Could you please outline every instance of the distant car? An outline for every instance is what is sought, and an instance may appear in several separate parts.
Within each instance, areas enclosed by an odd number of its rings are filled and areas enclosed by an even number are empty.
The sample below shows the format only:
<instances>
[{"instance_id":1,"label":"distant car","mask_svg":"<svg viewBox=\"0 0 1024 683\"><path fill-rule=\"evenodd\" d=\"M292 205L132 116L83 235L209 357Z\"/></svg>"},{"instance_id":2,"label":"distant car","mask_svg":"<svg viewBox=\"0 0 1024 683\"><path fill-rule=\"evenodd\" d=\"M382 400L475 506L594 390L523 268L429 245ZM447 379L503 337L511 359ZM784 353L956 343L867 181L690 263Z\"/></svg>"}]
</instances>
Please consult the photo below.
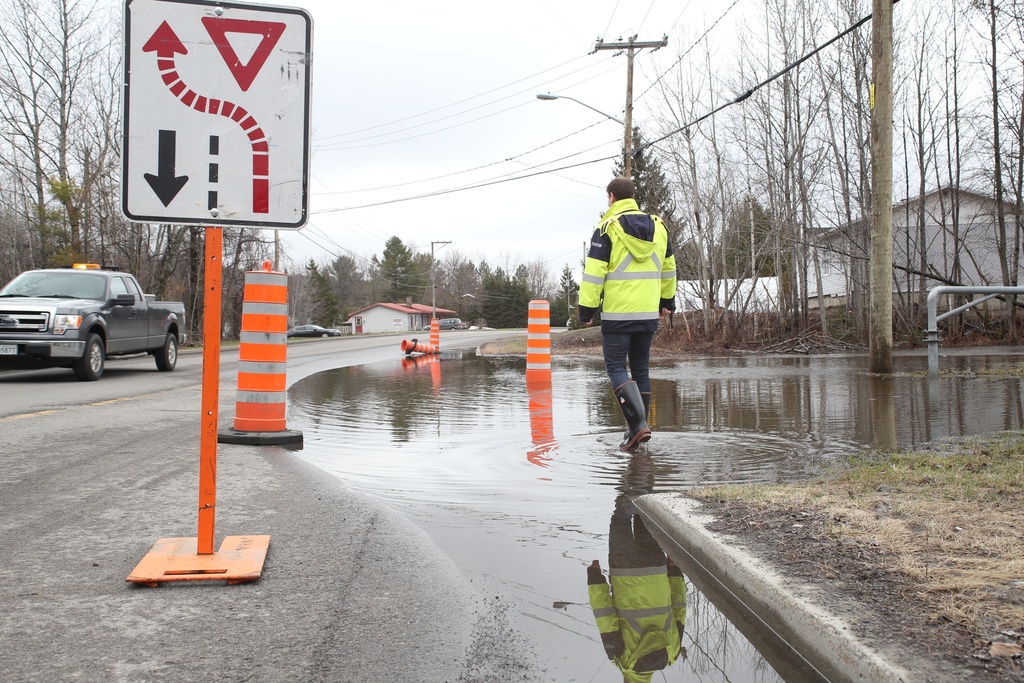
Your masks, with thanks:
<instances>
[{"instance_id":1,"label":"distant car","mask_svg":"<svg viewBox=\"0 0 1024 683\"><path fill-rule=\"evenodd\" d=\"M444 318L439 320L439 330L449 330L468 329L468 326L459 318Z\"/></svg>"},{"instance_id":2,"label":"distant car","mask_svg":"<svg viewBox=\"0 0 1024 683\"><path fill-rule=\"evenodd\" d=\"M341 336L342 334L340 330L333 328L326 328L316 325L301 325L293 328L287 331L287 337L328 337Z\"/></svg>"}]
</instances>

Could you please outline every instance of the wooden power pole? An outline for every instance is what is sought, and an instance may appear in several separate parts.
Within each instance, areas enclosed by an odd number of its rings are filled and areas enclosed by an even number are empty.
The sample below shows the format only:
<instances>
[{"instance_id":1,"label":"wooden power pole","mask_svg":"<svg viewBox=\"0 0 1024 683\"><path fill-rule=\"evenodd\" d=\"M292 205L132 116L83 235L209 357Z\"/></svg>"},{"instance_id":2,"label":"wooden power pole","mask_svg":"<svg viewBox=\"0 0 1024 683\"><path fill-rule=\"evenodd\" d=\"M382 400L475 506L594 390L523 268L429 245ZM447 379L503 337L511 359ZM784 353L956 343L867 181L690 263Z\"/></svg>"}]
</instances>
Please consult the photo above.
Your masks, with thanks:
<instances>
[{"instance_id":1,"label":"wooden power pole","mask_svg":"<svg viewBox=\"0 0 1024 683\"><path fill-rule=\"evenodd\" d=\"M667 34L661 41L636 41L636 35L625 41L621 40L606 44L601 38L595 44L594 51L605 50L625 50L628 56L626 101L625 112L625 129L623 155L624 167L623 175L627 178L631 177L632 133L632 102L633 80L633 67L635 51L646 48L657 49L667 46L668 41Z\"/></svg>"},{"instance_id":2,"label":"wooden power pole","mask_svg":"<svg viewBox=\"0 0 1024 683\"><path fill-rule=\"evenodd\" d=\"M892 333L893 307L892 287L893 227L892 202L893 106L893 0L873 0L872 31L871 152L872 185L871 194L871 220L870 303L869 338L870 372L878 374L888 374L893 372L893 337Z\"/></svg>"}]
</instances>

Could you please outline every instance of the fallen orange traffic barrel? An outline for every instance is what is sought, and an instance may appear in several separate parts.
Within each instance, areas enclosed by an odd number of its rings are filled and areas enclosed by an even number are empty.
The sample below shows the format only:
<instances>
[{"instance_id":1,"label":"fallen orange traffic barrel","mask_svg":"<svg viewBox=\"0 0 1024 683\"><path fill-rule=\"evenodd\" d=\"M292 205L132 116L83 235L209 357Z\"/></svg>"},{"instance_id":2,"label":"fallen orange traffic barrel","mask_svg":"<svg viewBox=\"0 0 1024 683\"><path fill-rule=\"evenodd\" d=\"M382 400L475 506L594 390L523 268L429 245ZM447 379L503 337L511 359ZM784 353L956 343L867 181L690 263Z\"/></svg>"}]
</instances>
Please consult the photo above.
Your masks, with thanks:
<instances>
[{"instance_id":1,"label":"fallen orange traffic barrel","mask_svg":"<svg viewBox=\"0 0 1024 683\"><path fill-rule=\"evenodd\" d=\"M410 340L403 340L401 344L401 350L407 354L417 353L428 354L436 354L440 351L438 347L431 345L421 343L416 339Z\"/></svg>"},{"instance_id":2,"label":"fallen orange traffic barrel","mask_svg":"<svg viewBox=\"0 0 1024 683\"><path fill-rule=\"evenodd\" d=\"M526 369L526 383L545 382L550 383L551 375L550 311L549 304L546 300L533 300L529 302L528 319Z\"/></svg>"},{"instance_id":3,"label":"fallen orange traffic barrel","mask_svg":"<svg viewBox=\"0 0 1024 683\"><path fill-rule=\"evenodd\" d=\"M287 274L272 271L268 260L261 271L247 271L245 276L236 396L236 411L232 430L220 431L218 441L230 443L273 444L289 443L302 440L301 432L289 431L286 425L286 390L288 310L287 299Z\"/></svg>"}]
</instances>

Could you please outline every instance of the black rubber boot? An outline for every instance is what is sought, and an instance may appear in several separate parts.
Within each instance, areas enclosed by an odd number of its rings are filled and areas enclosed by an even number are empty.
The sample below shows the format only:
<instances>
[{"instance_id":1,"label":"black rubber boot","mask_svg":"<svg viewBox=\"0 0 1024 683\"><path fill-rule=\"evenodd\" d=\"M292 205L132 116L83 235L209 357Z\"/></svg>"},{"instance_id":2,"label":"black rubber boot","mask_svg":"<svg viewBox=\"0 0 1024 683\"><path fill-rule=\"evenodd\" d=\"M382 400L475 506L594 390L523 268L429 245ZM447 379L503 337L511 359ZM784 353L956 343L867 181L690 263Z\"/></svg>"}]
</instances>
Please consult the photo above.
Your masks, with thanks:
<instances>
[{"instance_id":1,"label":"black rubber boot","mask_svg":"<svg viewBox=\"0 0 1024 683\"><path fill-rule=\"evenodd\" d=\"M628 381L618 387L614 392L629 429L619 447L623 451L630 451L651 438L651 432L646 422L646 418L643 399L635 381Z\"/></svg>"},{"instance_id":2,"label":"black rubber boot","mask_svg":"<svg viewBox=\"0 0 1024 683\"><path fill-rule=\"evenodd\" d=\"M645 421L649 420L650 407L651 403L651 393L649 392L645 393L641 392L641 396L644 408Z\"/></svg>"}]
</instances>

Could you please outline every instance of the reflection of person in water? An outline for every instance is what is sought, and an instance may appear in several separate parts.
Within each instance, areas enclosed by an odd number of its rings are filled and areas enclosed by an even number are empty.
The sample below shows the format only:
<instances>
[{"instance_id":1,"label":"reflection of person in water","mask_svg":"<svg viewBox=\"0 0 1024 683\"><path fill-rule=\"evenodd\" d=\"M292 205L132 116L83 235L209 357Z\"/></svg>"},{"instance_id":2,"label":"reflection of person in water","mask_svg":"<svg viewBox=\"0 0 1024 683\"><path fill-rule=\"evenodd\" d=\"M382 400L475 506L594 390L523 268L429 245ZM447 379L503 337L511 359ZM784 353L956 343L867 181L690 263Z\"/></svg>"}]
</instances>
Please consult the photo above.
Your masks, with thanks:
<instances>
[{"instance_id":1,"label":"reflection of person in water","mask_svg":"<svg viewBox=\"0 0 1024 683\"><path fill-rule=\"evenodd\" d=\"M607 581L598 561L594 560L587 570L589 598L607 657L616 663L622 673L624 683L644 683L650 681L654 672L669 667L680 655L685 656L681 643L686 614L686 589L683 574L669 559L647 529L640 515L635 513L630 501L634 494L644 492L628 485L628 478L641 468L650 476L649 455L639 454L634 456L627 471L627 487L618 498L611 519L609 535L609 575Z\"/></svg>"}]
</instances>

